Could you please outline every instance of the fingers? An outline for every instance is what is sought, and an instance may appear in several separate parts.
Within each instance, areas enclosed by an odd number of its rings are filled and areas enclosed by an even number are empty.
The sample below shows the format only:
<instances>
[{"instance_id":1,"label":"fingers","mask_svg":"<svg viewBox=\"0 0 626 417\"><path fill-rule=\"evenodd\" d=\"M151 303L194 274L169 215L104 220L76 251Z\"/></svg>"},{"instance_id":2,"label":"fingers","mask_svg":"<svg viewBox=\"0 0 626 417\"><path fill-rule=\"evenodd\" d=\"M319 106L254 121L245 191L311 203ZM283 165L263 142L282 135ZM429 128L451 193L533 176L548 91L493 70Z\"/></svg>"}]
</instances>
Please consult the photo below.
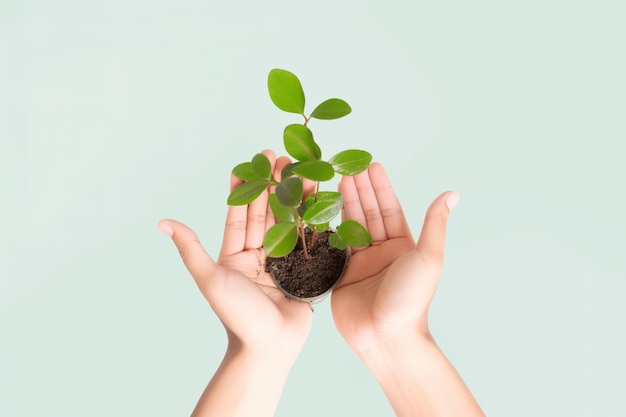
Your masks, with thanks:
<instances>
[{"instance_id":1,"label":"fingers","mask_svg":"<svg viewBox=\"0 0 626 417\"><path fill-rule=\"evenodd\" d=\"M221 250L220 257L237 253L242 251L245 245L247 221L247 206L229 206L228 209L225 224L223 240ZM231 174L230 189L231 191L243 182L235 176Z\"/></svg>"},{"instance_id":2,"label":"fingers","mask_svg":"<svg viewBox=\"0 0 626 417\"><path fill-rule=\"evenodd\" d=\"M198 287L228 331L231 331L241 339L252 339L265 330L254 320L262 316L264 323L273 323L280 322L278 310L274 308L270 299L266 297L262 289L255 283L246 277L236 268L226 271L218 266L203 249L195 233L185 225L170 219L159 222L159 228L166 234L171 236L179 251L184 264L194 279Z\"/></svg>"},{"instance_id":3,"label":"fingers","mask_svg":"<svg viewBox=\"0 0 626 417\"><path fill-rule=\"evenodd\" d=\"M261 247L266 229L272 225L267 223L268 215L268 192L266 191L248 205L242 206L229 206L227 215L222 247L220 256L226 256L241 252L247 249L255 249ZM262 152L269 160L273 171L276 165L276 156L271 150L266 150ZM243 182L231 174L231 190Z\"/></svg>"},{"instance_id":4,"label":"fingers","mask_svg":"<svg viewBox=\"0 0 626 417\"><path fill-rule=\"evenodd\" d=\"M356 186L354 177L343 177L339 184L339 191L343 197L342 216L342 220L354 220L360 223L366 228L367 225Z\"/></svg>"},{"instance_id":5,"label":"fingers","mask_svg":"<svg viewBox=\"0 0 626 417\"><path fill-rule=\"evenodd\" d=\"M383 241L391 238L411 236L409 227L398 200L382 165L374 162L367 171L361 173L354 177L343 177L340 184L340 191L344 197L344 219L350 219L358 221L367 228L375 242Z\"/></svg>"},{"instance_id":6,"label":"fingers","mask_svg":"<svg viewBox=\"0 0 626 417\"><path fill-rule=\"evenodd\" d=\"M387 236L378 201L376 197L376 191L374 190L370 176L370 171L374 170L375 165L382 171L382 167L378 164L371 164L369 169L354 177L355 183L366 224L365 225L372 237L374 242L387 240Z\"/></svg>"},{"instance_id":7,"label":"fingers","mask_svg":"<svg viewBox=\"0 0 626 417\"><path fill-rule=\"evenodd\" d=\"M246 220L246 232L243 250L260 248L262 245L266 224L268 201L268 193L264 192L248 205Z\"/></svg>"},{"instance_id":8,"label":"fingers","mask_svg":"<svg viewBox=\"0 0 626 417\"><path fill-rule=\"evenodd\" d=\"M280 156L282 157L277 158L273 174L275 179L278 183L281 179L281 175L284 168L291 163L291 161L288 157L284 156Z\"/></svg>"},{"instance_id":9,"label":"fingers","mask_svg":"<svg viewBox=\"0 0 626 417\"><path fill-rule=\"evenodd\" d=\"M220 256L229 255L240 252L243 250L245 243L247 219L247 206L229 206L227 214L224 233L222 246Z\"/></svg>"},{"instance_id":10,"label":"fingers","mask_svg":"<svg viewBox=\"0 0 626 417\"><path fill-rule=\"evenodd\" d=\"M280 182L282 170L292 162L288 157L282 156L277 158L273 173L275 181ZM266 208L267 214L266 212L265 228L265 232L276 223L276 220L270 206L269 207L269 203ZM275 193L275 187L270 187L269 193Z\"/></svg>"},{"instance_id":11,"label":"fingers","mask_svg":"<svg viewBox=\"0 0 626 417\"><path fill-rule=\"evenodd\" d=\"M439 196L432 202L427 211L419 239L416 246L416 250L428 257L442 262L443 260L447 222L450 211L455 207L459 200L458 192L448 191Z\"/></svg>"},{"instance_id":12,"label":"fingers","mask_svg":"<svg viewBox=\"0 0 626 417\"><path fill-rule=\"evenodd\" d=\"M256 249L262 246L264 236L266 228L266 221L268 210L268 198L269 194L267 190L248 205L247 216L246 235L245 240L244 249ZM261 152L269 159L272 171L273 173L276 163L276 158L275 153L269 150Z\"/></svg>"},{"instance_id":13,"label":"fingers","mask_svg":"<svg viewBox=\"0 0 626 417\"><path fill-rule=\"evenodd\" d=\"M159 221L158 228L171 237L179 252L185 266L200 288L204 287L205 281L215 270L217 266L203 248L196 235L192 230L182 223L173 220L168 219Z\"/></svg>"},{"instance_id":14,"label":"fingers","mask_svg":"<svg viewBox=\"0 0 626 417\"><path fill-rule=\"evenodd\" d=\"M373 163L369 170L369 175L378 205L380 216L384 224L385 231L388 238L410 237L411 234L409 226L399 201L392 187L386 172L381 164Z\"/></svg>"}]
</instances>

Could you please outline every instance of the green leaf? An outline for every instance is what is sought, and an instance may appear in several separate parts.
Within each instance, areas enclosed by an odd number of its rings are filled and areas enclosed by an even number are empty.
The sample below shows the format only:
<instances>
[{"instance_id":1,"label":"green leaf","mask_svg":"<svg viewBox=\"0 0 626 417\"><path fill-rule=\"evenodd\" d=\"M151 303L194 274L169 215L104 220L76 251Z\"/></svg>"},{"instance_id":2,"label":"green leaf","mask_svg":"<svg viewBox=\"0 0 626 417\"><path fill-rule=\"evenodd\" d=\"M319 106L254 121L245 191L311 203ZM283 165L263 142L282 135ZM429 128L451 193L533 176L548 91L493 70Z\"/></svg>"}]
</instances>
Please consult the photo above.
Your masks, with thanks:
<instances>
[{"instance_id":1,"label":"green leaf","mask_svg":"<svg viewBox=\"0 0 626 417\"><path fill-rule=\"evenodd\" d=\"M353 220L346 220L340 224L337 228L337 233L343 240L348 245L352 247L362 247L371 244L372 238L368 231L358 222Z\"/></svg>"},{"instance_id":2,"label":"green leaf","mask_svg":"<svg viewBox=\"0 0 626 417\"><path fill-rule=\"evenodd\" d=\"M317 193L317 201L314 194L307 197L304 203L301 207L305 209L299 215L304 219L309 207L313 207L312 211L308 213L306 218L310 220L305 220L309 224L317 226L324 225L325 222L320 222L319 219L323 219L324 216L329 217L328 221L332 220L341 210L343 202L343 196L338 192L322 191ZM315 214L317 210L321 210L319 214ZM325 213L324 209L331 210ZM326 202L328 204L322 204L322 202Z\"/></svg>"},{"instance_id":3,"label":"green leaf","mask_svg":"<svg viewBox=\"0 0 626 417\"><path fill-rule=\"evenodd\" d=\"M302 216L302 220L309 224L313 225L326 223L333 219L340 213L342 205L342 201L330 200L318 201L308 206L305 212Z\"/></svg>"},{"instance_id":4,"label":"green leaf","mask_svg":"<svg viewBox=\"0 0 626 417\"><path fill-rule=\"evenodd\" d=\"M305 204L301 204L301 205L297 207L297 212L301 219L302 217L306 211L307 206Z\"/></svg>"},{"instance_id":5,"label":"green leaf","mask_svg":"<svg viewBox=\"0 0 626 417\"><path fill-rule=\"evenodd\" d=\"M280 109L286 112L304 114L305 102L305 96L300 82L294 74L288 71L280 69L272 69L268 76L268 88L270 97L273 103Z\"/></svg>"},{"instance_id":6,"label":"green leaf","mask_svg":"<svg viewBox=\"0 0 626 417\"><path fill-rule=\"evenodd\" d=\"M313 138L313 135L311 131L308 127L301 124L291 124L286 127L283 134L284 144L285 148L289 155L299 161L306 161L319 160L321 157L321 150Z\"/></svg>"},{"instance_id":7,"label":"green leaf","mask_svg":"<svg viewBox=\"0 0 626 417\"><path fill-rule=\"evenodd\" d=\"M268 158L260 153L254 156L251 162L246 162L239 164L233 168L232 173L239 178L245 181L260 180L270 179L271 173L271 164Z\"/></svg>"},{"instance_id":8,"label":"green leaf","mask_svg":"<svg viewBox=\"0 0 626 417\"><path fill-rule=\"evenodd\" d=\"M285 256L293 250L297 242L298 235L296 223L277 223L266 232L263 243L264 248L267 256L272 257L280 257Z\"/></svg>"},{"instance_id":9,"label":"green leaf","mask_svg":"<svg viewBox=\"0 0 626 417\"><path fill-rule=\"evenodd\" d=\"M283 205L279 202L277 197L275 193L271 193L269 197L269 202L272 212L276 218L281 222L295 222L296 220L295 210L294 207L290 207Z\"/></svg>"},{"instance_id":10,"label":"green leaf","mask_svg":"<svg viewBox=\"0 0 626 417\"><path fill-rule=\"evenodd\" d=\"M344 250L347 246L344 240L336 233L331 233L328 238L330 245L340 250Z\"/></svg>"},{"instance_id":11,"label":"green leaf","mask_svg":"<svg viewBox=\"0 0 626 417\"><path fill-rule=\"evenodd\" d=\"M232 173L237 177L245 181L258 180L265 179L261 177L253 170L251 162L245 162L238 165L233 168Z\"/></svg>"},{"instance_id":12,"label":"green leaf","mask_svg":"<svg viewBox=\"0 0 626 417\"><path fill-rule=\"evenodd\" d=\"M315 194L309 195L305 200L304 205L307 206L313 205L312 204L317 201L335 201L339 204L343 203L342 195L338 192L328 191L321 191L317 193L317 199Z\"/></svg>"},{"instance_id":13,"label":"green leaf","mask_svg":"<svg viewBox=\"0 0 626 417\"><path fill-rule=\"evenodd\" d=\"M321 233L329 229L330 227L330 223L326 223L313 225L313 227L317 233Z\"/></svg>"},{"instance_id":14,"label":"green leaf","mask_svg":"<svg viewBox=\"0 0 626 417\"><path fill-rule=\"evenodd\" d=\"M299 162L295 162L287 165L282 169L281 174L281 180L285 180L284 179L293 175L293 168L299 164Z\"/></svg>"},{"instance_id":15,"label":"green leaf","mask_svg":"<svg viewBox=\"0 0 626 417\"><path fill-rule=\"evenodd\" d=\"M282 205L290 207L295 207L299 206L302 200L303 194L303 184L301 179L296 177L290 177L282 181L276 188L275 192L278 200Z\"/></svg>"},{"instance_id":16,"label":"green leaf","mask_svg":"<svg viewBox=\"0 0 626 417\"><path fill-rule=\"evenodd\" d=\"M302 162L293 168L293 172L305 178L315 181L328 181L334 177L335 171L332 165L327 162L323 161L306 161Z\"/></svg>"},{"instance_id":17,"label":"green leaf","mask_svg":"<svg viewBox=\"0 0 626 417\"><path fill-rule=\"evenodd\" d=\"M340 174L346 176L353 176L367 169L371 163L372 157L370 153L362 150L347 150L341 152L330 158L329 163L333 166L335 171Z\"/></svg>"},{"instance_id":18,"label":"green leaf","mask_svg":"<svg viewBox=\"0 0 626 417\"><path fill-rule=\"evenodd\" d=\"M325 101L316 107L312 112L310 117L325 120L337 119L345 116L351 113L351 109L348 103L343 100L336 98L332 98Z\"/></svg>"},{"instance_id":19,"label":"green leaf","mask_svg":"<svg viewBox=\"0 0 626 417\"><path fill-rule=\"evenodd\" d=\"M264 154L260 153L254 156L251 162L251 166L253 171L263 179L269 179L271 175L271 164L268 158Z\"/></svg>"},{"instance_id":20,"label":"green leaf","mask_svg":"<svg viewBox=\"0 0 626 417\"><path fill-rule=\"evenodd\" d=\"M235 206L248 204L254 200L270 186L269 181L265 180L253 180L244 183L236 187L230 194L226 204Z\"/></svg>"}]
</instances>

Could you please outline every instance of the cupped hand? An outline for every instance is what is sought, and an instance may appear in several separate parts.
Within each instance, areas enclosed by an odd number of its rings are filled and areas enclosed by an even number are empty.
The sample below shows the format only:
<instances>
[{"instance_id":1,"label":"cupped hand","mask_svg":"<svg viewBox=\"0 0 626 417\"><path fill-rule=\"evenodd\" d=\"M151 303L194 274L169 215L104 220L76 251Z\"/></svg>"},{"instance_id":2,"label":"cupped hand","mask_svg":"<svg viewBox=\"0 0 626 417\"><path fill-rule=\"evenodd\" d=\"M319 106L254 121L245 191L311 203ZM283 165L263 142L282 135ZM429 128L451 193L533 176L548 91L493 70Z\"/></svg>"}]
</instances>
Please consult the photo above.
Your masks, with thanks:
<instances>
[{"instance_id":1,"label":"cupped hand","mask_svg":"<svg viewBox=\"0 0 626 417\"><path fill-rule=\"evenodd\" d=\"M159 224L160 230L172 237L186 267L207 300L226 328L229 338L229 343L253 349L274 349L282 354L298 354L310 330L312 316L309 304L289 299L276 287L272 279L265 271L265 253L262 247L264 232L276 222L268 206L268 190L247 206L230 206L228 210L221 251L217 263L207 254L194 232L183 224L173 220L162 220ZM271 162L275 178L279 180L281 170L290 162L288 158L276 158L272 151L263 151ZM235 177L231 176L231 190L242 182Z\"/></svg>"},{"instance_id":2,"label":"cupped hand","mask_svg":"<svg viewBox=\"0 0 626 417\"><path fill-rule=\"evenodd\" d=\"M381 164L373 163L368 170L354 177L344 177L339 186L344 198L343 218L355 220L366 226L373 239L372 244L365 248L354 250L344 277L332 294L331 299L332 314L337 329L357 354L361 354L373 347L387 342L408 331L428 336L428 310L442 272L446 225L449 212L458 200L458 193L447 191L434 200L427 212L418 242L414 241L403 211Z\"/></svg>"}]
</instances>

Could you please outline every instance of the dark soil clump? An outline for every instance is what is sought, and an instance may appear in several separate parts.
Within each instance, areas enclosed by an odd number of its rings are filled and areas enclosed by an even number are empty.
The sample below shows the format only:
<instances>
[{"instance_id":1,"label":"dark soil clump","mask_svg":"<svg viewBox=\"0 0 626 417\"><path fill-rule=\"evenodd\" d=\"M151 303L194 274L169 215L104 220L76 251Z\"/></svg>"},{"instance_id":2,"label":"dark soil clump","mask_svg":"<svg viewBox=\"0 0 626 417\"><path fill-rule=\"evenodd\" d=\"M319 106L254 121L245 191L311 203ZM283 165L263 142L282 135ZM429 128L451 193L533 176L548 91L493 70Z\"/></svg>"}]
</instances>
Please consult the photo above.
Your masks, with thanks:
<instances>
[{"instance_id":1,"label":"dark soil clump","mask_svg":"<svg viewBox=\"0 0 626 417\"><path fill-rule=\"evenodd\" d=\"M296 247L289 255L279 258L266 258L266 271L274 276L277 283L284 291L297 297L310 298L318 296L332 288L342 274L347 259L347 251L334 248L328 242L328 236L331 232L327 231L318 234L314 247L308 251L312 259L305 258L301 240L298 240ZM307 228L307 240L309 242L311 231Z\"/></svg>"}]
</instances>

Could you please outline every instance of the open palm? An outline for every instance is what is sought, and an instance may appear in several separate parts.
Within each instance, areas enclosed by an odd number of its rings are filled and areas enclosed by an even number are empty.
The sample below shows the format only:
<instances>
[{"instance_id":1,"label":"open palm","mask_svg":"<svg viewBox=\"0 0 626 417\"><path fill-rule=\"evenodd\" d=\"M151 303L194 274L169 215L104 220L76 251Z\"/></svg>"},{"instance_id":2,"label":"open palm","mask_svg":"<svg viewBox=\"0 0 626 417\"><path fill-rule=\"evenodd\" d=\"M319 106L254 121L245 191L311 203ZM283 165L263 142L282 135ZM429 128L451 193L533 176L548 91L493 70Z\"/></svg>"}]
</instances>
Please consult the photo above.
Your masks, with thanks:
<instances>
[{"instance_id":1,"label":"open palm","mask_svg":"<svg viewBox=\"0 0 626 417\"><path fill-rule=\"evenodd\" d=\"M435 291L442 268L446 221L449 210L445 201L455 193L447 192L438 197L429 208L419 241L415 243L400 204L381 165L375 163L366 171L352 178L346 177L339 183L345 205L343 218L356 220L366 226L373 238L372 246L354 250L345 276L333 293L331 299L333 317L337 328L356 353L366 351L373 343L378 343L386 337L404 329L417 326L424 333L428 332L427 314L429 306Z\"/></svg>"},{"instance_id":2,"label":"open palm","mask_svg":"<svg viewBox=\"0 0 626 417\"><path fill-rule=\"evenodd\" d=\"M162 220L160 227L169 226L173 233L172 237L188 270L195 280L199 288L226 328L230 339L248 346L261 347L277 345L286 350L299 351L309 331L311 323L311 312L308 304L288 299L276 287L271 278L264 270L265 254L262 245L265 231L276 222L268 206L268 190L247 206L229 206L222 245L217 264L203 249L195 233L186 226L173 220ZM288 158L277 158L271 151L263 152L270 160L275 176L279 176L282 168L290 162ZM231 190L242 182L232 175L231 180Z\"/></svg>"}]
</instances>

